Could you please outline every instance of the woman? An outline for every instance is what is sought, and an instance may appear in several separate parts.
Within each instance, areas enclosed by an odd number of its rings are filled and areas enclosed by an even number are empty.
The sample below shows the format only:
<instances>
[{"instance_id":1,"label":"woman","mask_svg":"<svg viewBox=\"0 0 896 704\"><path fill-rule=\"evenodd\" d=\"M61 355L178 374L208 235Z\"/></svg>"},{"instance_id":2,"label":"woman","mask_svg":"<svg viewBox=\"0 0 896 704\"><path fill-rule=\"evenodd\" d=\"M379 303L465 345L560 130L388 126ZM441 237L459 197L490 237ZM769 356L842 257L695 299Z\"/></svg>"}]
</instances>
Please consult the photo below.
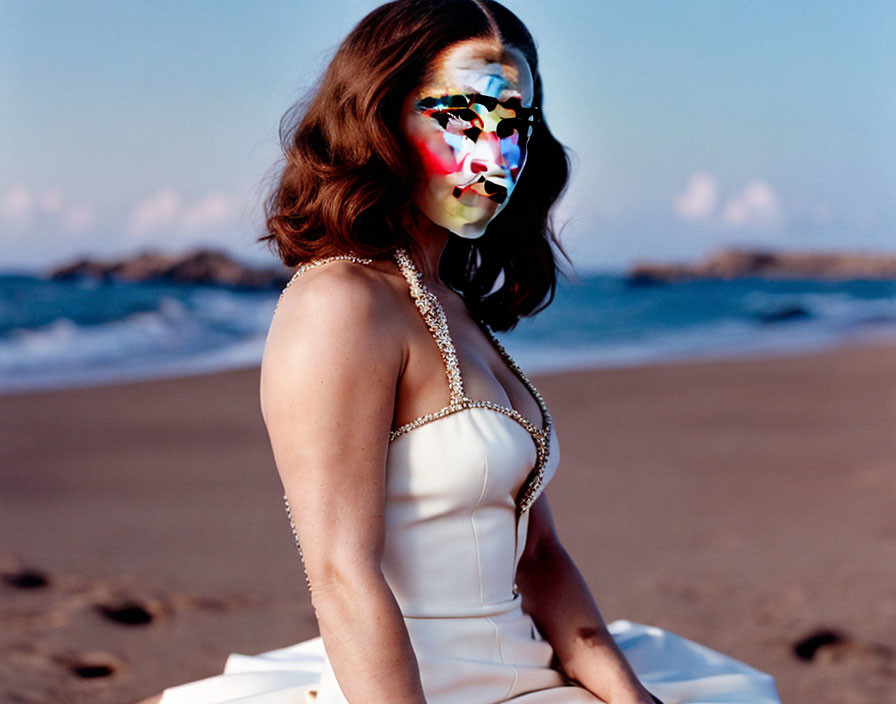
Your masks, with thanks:
<instances>
[{"instance_id":1,"label":"woman","mask_svg":"<svg viewBox=\"0 0 896 704\"><path fill-rule=\"evenodd\" d=\"M223 676L169 690L162 701L293 701L306 690L319 703L483 704L511 701L521 704L648 704L657 701L642 682L667 702L699 701L777 702L770 677L658 630L619 623L616 636L636 661L638 676L611 635L578 571L557 538L543 489L558 466L558 448L549 413L538 393L491 335L490 329L507 330L551 301L557 276L549 211L568 180L567 156L541 116L542 90L534 42L514 14L492 0L396 0L369 14L342 44L311 103L285 135L286 165L269 203L268 236L286 263L300 267L279 301L265 350L261 382L262 408L304 563L322 639L257 658L236 658Z\"/></svg>"}]
</instances>

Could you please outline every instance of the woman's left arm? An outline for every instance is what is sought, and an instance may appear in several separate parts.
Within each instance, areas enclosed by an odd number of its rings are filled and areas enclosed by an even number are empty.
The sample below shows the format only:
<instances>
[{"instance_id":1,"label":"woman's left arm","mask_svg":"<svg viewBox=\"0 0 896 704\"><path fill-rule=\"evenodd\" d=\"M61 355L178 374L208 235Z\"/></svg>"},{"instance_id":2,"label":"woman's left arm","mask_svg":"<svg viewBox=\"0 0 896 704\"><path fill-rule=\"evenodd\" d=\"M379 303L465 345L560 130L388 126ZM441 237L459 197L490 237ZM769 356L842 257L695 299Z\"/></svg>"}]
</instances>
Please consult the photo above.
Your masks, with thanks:
<instances>
[{"instance_id":1,"label":"woman's left arm","mask_svg":"<svg viewBox=\"0 0 896 704\"><path fill-rule=\"evenodd\" d=\"M615 643L581 574L562 545L556 533L546 496L542 494L530 509L528 536L525 549L517 571L517 582L522 595L524 610L529 613L542 635L551 645L564 672L609 704L651 704L655 701L640 683L624 656Z\"/></svg>"}]
</instances>

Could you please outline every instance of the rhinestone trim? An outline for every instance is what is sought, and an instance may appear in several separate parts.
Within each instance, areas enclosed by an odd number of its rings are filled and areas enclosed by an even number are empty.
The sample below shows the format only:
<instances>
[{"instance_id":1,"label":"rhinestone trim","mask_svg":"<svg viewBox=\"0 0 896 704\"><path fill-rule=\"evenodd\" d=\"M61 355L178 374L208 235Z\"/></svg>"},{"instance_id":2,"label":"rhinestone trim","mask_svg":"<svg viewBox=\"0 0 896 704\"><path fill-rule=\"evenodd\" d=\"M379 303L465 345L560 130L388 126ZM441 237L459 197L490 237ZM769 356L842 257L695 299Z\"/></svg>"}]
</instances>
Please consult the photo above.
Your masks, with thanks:
<instances>
[{"instance_id":1,"label":"rhinestone trim","mask_svg":"<svg viewBox=\"0 0 896 704\"><path fill-rule=\"evenodd\" d=\"M274 312L275 314L287 290L299 277L299 276L307 271L335 261L350 261L355 263L367 265L371 264L373 260L368 258L364 258L348 253L350 254L336 255L316 260L313 260L300 265L283 288L275 306Z\"/></svg>"},{"instance_id":2,"label":"rhinestone trim","mask_svg":"<svg viewBox=\"0 0 896 704\"><path fill-rule=\"evenodd\" d=\"M304 556L301 547L299 537L297 532L292 514L288 496L284 494L283 498L290 528L293 535L305 578L306 585L309 591L311 590L311 586L304 560Z\"/></svg>"},{"instance_id":3,"label":"rhinestone trim","mask_svg":"<svg viewBox=\"0 0 896 704\"><path fill-rule=\"evenodd\" d=\"M456 408L461 406L466 399L463 388L463 384L455 349L448 328L446 315L440 301L424 284L422 275L415 267L408 253L403 249L399 249L393 254L401 272L409 284L410 294L432 334L444 361L450 394L449 405L445 408ZM402 428L390 433L390 440L401 434Z\"/></svg>"},{"instance_id":4,"label":"rhinestone trim","mask_svg":"<svg viewBox=\"0 0 896 704\"><path fill-rule=\"evenodd\" d=\"M450 394L449 404L438 411L426 414L390 432L390 442L419 427L457 412L471 408L485 408L502 414L518 422L532 437L536 448L536 464L523 486L517 498L518 512L522 513L528 510L540 493L548 459L552 429L552 420L542 396L488 327L480 322L480 327L513 373L521 380L538 404L542 418L542 428L538 427L516 410L493 402L472 400L465 395L458 360L448 326L447 317L439 300L425 285L422 275L415 267L409 254L403 249L396 249L394 257L403 275L408 282L411 296L432 334L444 361Z\"/></svg>"}]
</instances>

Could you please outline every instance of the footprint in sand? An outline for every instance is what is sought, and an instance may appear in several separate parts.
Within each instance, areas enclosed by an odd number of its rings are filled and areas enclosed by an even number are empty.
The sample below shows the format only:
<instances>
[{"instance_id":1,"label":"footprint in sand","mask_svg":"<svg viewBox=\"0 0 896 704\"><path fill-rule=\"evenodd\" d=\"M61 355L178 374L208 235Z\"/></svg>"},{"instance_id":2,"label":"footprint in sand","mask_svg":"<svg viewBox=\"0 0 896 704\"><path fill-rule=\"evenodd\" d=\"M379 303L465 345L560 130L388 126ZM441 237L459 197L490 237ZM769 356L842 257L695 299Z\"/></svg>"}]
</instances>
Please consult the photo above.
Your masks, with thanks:
<instances>
[{"instance_id":1,"label":"footprint in sand","mask_svg":"<svg viewBox=\"0 0 896 704\"><path fill-rule=\"evenodd\" d=\"M844 632L829 628L820 628L792 643L792 652L799 660L831 663L840 662L848 662L859 665L880 668L888 672L892 670L896 656L890 647L882 643L858 642Z\"/></svg>"},{"instance_id":2,"label":"footprint in sand","mask_svg":"<svg viewBox=\"0 0 896 704\"><path fill-rule=\"evenodd\" d=\"M794 642L792 648L793 654L799 659L807 661L812 661L821 649L848 643L850 641L849 637L842 633L832 629L821 628Z\"/></svg>"},{"instance_id":3,"label":"footprint in sand","mask_svg":"<svg viewBox=\"0 0 896 704\"><path fill-rule=\"evenodd\" d=\"M148 603L144 604L138 601L125 601L112 604L100 604L96 607L104 618L117 624L129 626L141 626L151 624L160 610L158 607L154 608Z\"/></svg>"},{"instance_id":4,"label":"footprint in sand","mask_svg":"<svg viewBox=\"0 0 896 704\"><path fill-rule=\"evenodd\" d=\"M25 569L14 572L9 572L3 573L2 578L5 583L15 588L22 589L33 589L45 587L49 585L49 578L43 573L37 570L29 569Z\"/></svg>"},{"instance_id":5,"label":"footprint in sand","mask_svg":"<svg viewBox=\"0 0 896 704\"><path fill-rule=\"evenodd\" d=\"M94 679L110 677L126 669L126 663L122 658L112 653L101 651L92 651L73 655L59 656L56 661L76 676L82 679Z\"/></svg>"}]
</instances>

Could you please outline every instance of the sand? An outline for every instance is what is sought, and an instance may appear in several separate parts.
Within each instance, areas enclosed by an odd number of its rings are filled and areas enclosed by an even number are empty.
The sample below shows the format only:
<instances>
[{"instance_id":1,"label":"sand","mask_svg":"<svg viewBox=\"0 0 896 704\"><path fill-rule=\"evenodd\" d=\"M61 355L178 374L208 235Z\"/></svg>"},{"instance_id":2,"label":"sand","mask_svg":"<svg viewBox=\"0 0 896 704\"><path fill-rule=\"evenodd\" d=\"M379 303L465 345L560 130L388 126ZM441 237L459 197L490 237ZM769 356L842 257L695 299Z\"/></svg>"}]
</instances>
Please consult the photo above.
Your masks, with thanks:
<instances>
[{"instance_id":1,"label":"sand","mask_svg":"<svg viewBox=\"0 0 896 704\"><path fill-rule=\"evenodd\" d=\"M550 375L535 378L555 417L564 459L548 491L559 531L594 591L606 618L654 623L734 655L776 676L785 703L896 702L896 347L878 346L759 360L688 363ZM316 629L258 407L256 368L190 378L0 397L0 535L0 698L7 702L123 703L149 696L169 685L217 673L229 652L255 653L314 636Z\"/></svg>"}]
</instances>

